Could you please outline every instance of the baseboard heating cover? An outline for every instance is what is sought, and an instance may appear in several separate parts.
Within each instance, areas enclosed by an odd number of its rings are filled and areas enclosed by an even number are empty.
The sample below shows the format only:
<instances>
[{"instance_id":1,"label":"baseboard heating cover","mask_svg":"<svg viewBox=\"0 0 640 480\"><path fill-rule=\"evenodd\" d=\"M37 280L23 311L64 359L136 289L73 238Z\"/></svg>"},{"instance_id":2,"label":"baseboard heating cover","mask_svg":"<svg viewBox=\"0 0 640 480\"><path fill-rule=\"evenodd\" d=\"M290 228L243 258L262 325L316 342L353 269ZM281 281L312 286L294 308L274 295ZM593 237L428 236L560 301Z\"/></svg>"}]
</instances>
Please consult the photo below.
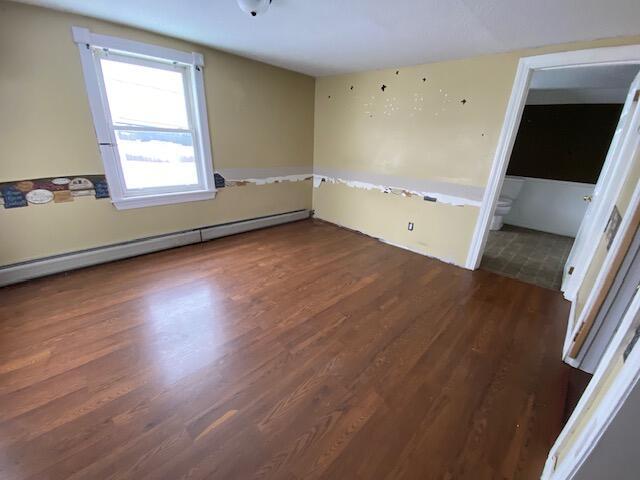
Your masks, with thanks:
<instances>
[{"instance_id":1,"label":"baseboard heating cover","mask_svg":"<svg viewBox=\"0 0 640 480\"><path fill-rule=\"evenodd\" d=\"M35 278L94 265L200 242L235 234L309 218L311 212L305 209L291 212L211 226L185 231L171 233L76 252L68 253L0 267L0 286L8 285Z\"/></svg>"}]
</instances>

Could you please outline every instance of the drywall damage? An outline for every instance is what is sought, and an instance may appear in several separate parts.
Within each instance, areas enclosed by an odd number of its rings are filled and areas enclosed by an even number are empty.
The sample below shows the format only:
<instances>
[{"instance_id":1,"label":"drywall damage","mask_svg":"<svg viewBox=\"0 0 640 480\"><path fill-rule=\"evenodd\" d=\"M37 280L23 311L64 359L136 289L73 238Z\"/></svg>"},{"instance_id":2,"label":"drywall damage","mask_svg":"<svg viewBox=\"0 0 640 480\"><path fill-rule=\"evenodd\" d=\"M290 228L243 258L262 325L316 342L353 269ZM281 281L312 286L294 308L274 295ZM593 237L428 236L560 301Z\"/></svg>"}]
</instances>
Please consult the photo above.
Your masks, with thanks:
<instances>
[{"instance_id":1,"label":"drywall damage","mask_svg":"<svg viewBox=\"0 0 640 480\"><path fill-rule=\"evenodd\" d=\"M325 169L314 173L313 178L314 188L319 188L323 182L343 184L353 188L368 190L376 190L386 194L400 195L407 197L416 196L430 202L437 202L457 206L473 206L477 207L481 206L484 188L428 180L410 179L399 177L358 172L332 171Z\"/></svg>"},{"instance_id":2,"label":"drywall damage","mask_svg":"<svg viewBox=\"0 0 640 480\"><path fill-rule=\"evenodd\" d=\"M475 62L457 61L444 64L415 66L319 78L316 83L313 206L317 218L354 229L393 245L460 266L464 266L485 191L486 180L493 155L495 135L503 121L503 90L508 91L511 71L504 76L504 84L495 84L494 75L500 65L478 66Z\"/></svg>"},{"instance_id":3,"label":"drywall damage","mask_svg":"<svg viewBox=\"0 0 640 480\"><path fill-rule=\"evenodd\" d=\"M262 185L286 182L294 182L307 180L311 180L314 176L311 174L305 174L303 175L294 175L278 176L262 178L231 179L225 179L225 185L228 187L239 186L243 186L251 184L258 185Z\"/></svg>"},{"instance_id":4,"label":"drywall damage","mask_svg":"<svg viewBox=\"0 0 640 480\"><path fill-rule=\"evenodd\" d=\"M246 168L222 169L216 172L216 179L225 187L230 187L252 185L263 185L286 182L295 182L309 180L313 179L313 175L310 167L303 166L299 167L295 166L293 167L277 167L253 169Z\"/></svg>"}]
</instances>

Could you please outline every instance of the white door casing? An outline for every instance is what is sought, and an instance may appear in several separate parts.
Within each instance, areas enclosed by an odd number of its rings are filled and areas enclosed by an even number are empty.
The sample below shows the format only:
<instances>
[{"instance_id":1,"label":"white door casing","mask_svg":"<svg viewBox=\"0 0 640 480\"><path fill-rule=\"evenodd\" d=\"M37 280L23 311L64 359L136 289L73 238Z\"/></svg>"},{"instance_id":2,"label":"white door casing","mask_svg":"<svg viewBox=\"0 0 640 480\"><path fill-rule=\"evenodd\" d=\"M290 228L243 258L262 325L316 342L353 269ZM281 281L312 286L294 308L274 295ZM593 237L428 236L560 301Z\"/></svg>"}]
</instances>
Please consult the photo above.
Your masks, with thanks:
<instances>
[{"instance_id":1,"label":"white door casing","mask_svg":"<svg viewBox=\"0 0 640 480\"><path fill-rule=\"evenodd\" d=\"M519 62L504 121L483 198L471 243L467 254L466 268L475 269L479 266L489 232L489 227L502 186L503 181L525 104L532 75L536 71L595 65L603 65L640 64L640 45L630 45L628 46L612 47L564 52L521 58ZM572 259L578 261L577 250ZM565 293L566 298L573 298Z\"/></svg>"}]
</instances>

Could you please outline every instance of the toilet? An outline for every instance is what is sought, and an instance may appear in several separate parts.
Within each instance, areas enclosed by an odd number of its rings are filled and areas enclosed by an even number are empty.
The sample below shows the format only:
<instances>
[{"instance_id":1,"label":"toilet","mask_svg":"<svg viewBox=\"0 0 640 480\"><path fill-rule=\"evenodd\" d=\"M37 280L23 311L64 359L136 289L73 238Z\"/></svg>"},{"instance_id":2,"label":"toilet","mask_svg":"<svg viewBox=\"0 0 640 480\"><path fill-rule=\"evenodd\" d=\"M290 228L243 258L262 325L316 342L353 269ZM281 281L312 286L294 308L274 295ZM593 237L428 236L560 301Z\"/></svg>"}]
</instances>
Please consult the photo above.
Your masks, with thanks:
<instances>
[{"instance_id":1,"label":"toilet","mask_svg":"<svg viewBox=\"0 0 640 480\"><path fill-rule=\"evenodd\" d=\"M506 176L505 177L502 188L491 223L490 230L500 230L504 224L504 218L510 211L515 201L518 197L524 185L524 180L522 177Z\"/></svg>"},{"instance_id":2,"label":"toilet","mask_svg":"<svg viewBox=\"0 0 640 480\"><path fill-rule=\"evenodd\" d=\"M513 203L513 199L505 196L500 196L497 204L491 224L490 229L494 231L499 230L503 227L504 223L504 218L510 211Z\"/></svg>"}]
</instances>

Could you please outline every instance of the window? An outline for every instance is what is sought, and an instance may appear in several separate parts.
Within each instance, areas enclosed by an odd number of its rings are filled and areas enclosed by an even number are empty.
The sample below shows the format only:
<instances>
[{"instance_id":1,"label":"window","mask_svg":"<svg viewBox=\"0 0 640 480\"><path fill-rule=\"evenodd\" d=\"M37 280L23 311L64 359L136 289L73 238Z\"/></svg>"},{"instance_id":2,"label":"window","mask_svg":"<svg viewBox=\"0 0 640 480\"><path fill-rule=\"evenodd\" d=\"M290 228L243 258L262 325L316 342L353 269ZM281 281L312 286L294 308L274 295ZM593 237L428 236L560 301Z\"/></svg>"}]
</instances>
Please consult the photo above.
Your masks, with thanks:
<instances>
[{"instance_id":1,"label":"window","mask_svg":"<svg viewBox=\"0 0 640 480\"><path fill-rule=\"evenodd\" d=\"M88 29L74 27L73 34L80 51L86 86L98 141L113 202L119 209L139 207L213 198L215 194L211 153L202 76L202 56L91 33Z\"/></svg>"}]
</instances>

